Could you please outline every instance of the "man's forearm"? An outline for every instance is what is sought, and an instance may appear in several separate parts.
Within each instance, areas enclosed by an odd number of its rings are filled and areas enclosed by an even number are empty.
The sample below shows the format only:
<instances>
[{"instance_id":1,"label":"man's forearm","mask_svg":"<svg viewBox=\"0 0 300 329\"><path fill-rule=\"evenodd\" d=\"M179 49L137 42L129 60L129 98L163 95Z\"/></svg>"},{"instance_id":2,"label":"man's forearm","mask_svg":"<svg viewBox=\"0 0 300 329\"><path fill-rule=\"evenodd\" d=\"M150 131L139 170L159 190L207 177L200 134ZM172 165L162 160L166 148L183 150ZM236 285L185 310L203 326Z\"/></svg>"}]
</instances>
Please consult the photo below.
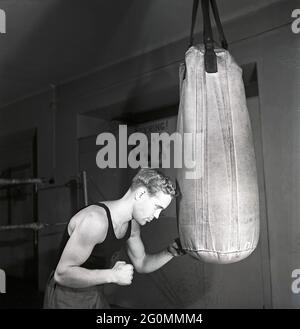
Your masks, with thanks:
<instances>
[{"instance_id":1,"label":"man's forearm","mask_svg":"<svg viewBox=\"0 0 300 329\"><path fill-rule=\"evenodd\" d=\"M139 272L144 273L149 273L157 270L163 266L171 260L174 256L165 249L164 250L158 253L154 254L146 254L145 258L144 258L142 267Z\"/></svg>"},{"instance_id":2,"label":"man's forearm","mask_svg":"<svg viewBox=\"0 0 300 329\"><path fill-rule=\"evenodd\" d=\"M84 288L102 284L111 283L115 280L111 269L91 270L87 269L77 266L73 266L60 273L60 272L56 271L54 277L55 281L60 284L67 287L74 288Z\"/></svg>"}]
</instances>

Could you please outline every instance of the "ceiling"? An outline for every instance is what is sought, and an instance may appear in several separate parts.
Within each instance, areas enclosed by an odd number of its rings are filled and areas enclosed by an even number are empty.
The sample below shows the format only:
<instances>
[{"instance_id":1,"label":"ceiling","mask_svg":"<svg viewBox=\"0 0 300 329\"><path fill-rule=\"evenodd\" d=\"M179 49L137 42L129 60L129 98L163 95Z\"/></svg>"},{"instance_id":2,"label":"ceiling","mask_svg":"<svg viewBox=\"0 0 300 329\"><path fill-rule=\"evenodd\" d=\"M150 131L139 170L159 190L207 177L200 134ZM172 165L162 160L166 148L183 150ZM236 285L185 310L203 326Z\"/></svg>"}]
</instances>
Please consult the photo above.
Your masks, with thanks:
<instances>
[{"instance_id":1,"label":"ceiling","mask_svg":"<svg viewBox=\"0 0 300 329\"><path fill-rule=\"evenodd\" d=\"M4 9L6 16L6 34L0 34L0 107L50 88L50 84L59 84L72 80L108 65L157 48L186 37L189 35L192 0L88 0L0 0L0 9ZM217 0L221 17L223 22L259 9L281 0Z\"/></svg>"}]
</instances>

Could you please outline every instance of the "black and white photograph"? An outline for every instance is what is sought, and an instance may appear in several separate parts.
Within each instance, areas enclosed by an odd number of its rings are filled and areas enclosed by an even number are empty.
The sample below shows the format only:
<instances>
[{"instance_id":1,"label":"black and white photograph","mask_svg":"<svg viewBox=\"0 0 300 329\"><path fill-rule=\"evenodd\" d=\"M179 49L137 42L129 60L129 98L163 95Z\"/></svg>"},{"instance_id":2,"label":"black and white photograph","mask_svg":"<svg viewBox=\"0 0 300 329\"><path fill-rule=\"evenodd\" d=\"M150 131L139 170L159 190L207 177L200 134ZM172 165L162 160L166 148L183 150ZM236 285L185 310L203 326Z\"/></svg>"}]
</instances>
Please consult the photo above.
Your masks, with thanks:
<instances>
[{"instance_id":1,"label":"black and white photograph","mask_svg":"<svg viewBox=\"0 0 300 329\"><path fill-rule=\"evenodd\" d=\"M111 314L142 310L171 311L167 314L145 319L141 324L205 324L205 310L218 309L237 310L300 309L300 0L0 0L0 318L4 310L91 309L99 311L92 321L99 325L108 324L126 326L138 320L125 316L117 320Z\"/></svg>"}]
</instances>

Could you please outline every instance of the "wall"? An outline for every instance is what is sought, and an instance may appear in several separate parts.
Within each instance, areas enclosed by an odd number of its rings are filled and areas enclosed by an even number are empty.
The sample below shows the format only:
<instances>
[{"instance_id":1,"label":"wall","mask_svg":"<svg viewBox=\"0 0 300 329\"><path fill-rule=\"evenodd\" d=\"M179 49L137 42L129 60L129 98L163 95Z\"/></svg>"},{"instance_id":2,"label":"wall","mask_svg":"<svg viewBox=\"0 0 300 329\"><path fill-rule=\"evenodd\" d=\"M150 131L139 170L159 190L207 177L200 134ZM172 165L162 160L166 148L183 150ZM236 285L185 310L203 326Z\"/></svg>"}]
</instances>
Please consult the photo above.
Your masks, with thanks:
<instances>
[{"instance_id":1,"label":"wall","mask_svg":"<svg viewBox=\"0 0 300 329\"><path fill-rule=\"evenodd\" d=\"M0 239L1 243L0 254L0 261L1 267L5 269L7 275L29 280L36 281L36 267L34 263L34 243L33 236L34 232L31 230L10 230L0 231ZM6 154L0 158L0 167L1 177L7 177L22 178L33 177L33 147L34 131L28 131L24 132L19 132L6 138L0 140L0 154ZM1 225L16 225L32 223L34 220L34 202L33 196L34 186L25 185L21 186L0 187L0 221Z\"/></svg>"},{"instance_id":2,"label":"wall","mask_svg":"<svg viewBox=\"0 0 300 329\"><path fill-rule=\"evenodd\" d=\"M239 63L244 63L256 61L258 66L258 77L260 101L263 148L263 156L265 176L266 200L268 216L269 244L270 252L272 297L273 307L299 307L299 297L291 293L291 276L292 270L299 267L299 215L300 209L297 203L299 192L299 139L298 130L300 100L298 95L300 76L300 59L299 52L300 40L298 35L292 33L290 24L280 24L280 26L256 37L244 40L234 45L234 54ZM297 8L297 2L289 1L284 9L277 15L290 14L293 8Z\"/></svg>"},{"instance_id":3,"label":"wall","mask_svg":"<svg viewBox=\"0 0 300 329\"><path fill-rule=\"evenodd\" d=\"M243 64L256 62L258 70L259 97L261 116L263 161L264 165L269 247L272 307L299 307L299 297L291 293L291 270L299 267L300 240L299 213L299 191L300 187L299 174L299 116L300 100L298 96L300 77L299 35L291 33L290 25L292 9L299 7L298 1L283 1L256 13L234 20L225 25L225 33L229 36L230 48L238 63ZM77 114L91 114L107 120L128 113L134 113L176 104L178 100L178 64L182 60L187 43L187 38L151 52L111 66L88 76L59 87L59 100L55 119L56 139L53 139L53 116L49 104L51 95L47 93L11 105L0 112L1 135L34 127L38 127L38 138L39 176L54 177L57 188L49 189L40 192L39 207L41 221L50 222L64 221L72 214L70 190L63 185L73 176L78 175ZM54 251L58 244L62 228L52 227L40 233L40 289L43 289L48 274L54 261ZM228 296L240 293L228 291ZM53 157L53 140L55 144L55 152Z\"/></svg>"}]
</instances>

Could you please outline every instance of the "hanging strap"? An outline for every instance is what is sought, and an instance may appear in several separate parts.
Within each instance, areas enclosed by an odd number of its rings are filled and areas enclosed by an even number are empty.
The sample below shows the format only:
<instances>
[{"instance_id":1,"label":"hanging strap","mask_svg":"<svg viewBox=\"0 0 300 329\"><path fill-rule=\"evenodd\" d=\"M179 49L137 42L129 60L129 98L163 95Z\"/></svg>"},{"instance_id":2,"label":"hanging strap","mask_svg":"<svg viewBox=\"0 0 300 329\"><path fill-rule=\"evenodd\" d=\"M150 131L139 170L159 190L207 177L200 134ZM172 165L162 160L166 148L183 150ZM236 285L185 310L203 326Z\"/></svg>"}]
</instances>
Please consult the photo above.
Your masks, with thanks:
<instances>
[{"instance_id":1,"label":"hanging strap","mask_svg":"<svg viewBox=\"0 0 300 329\"><path fill-rule=\"evenodd\" d=\"M216 55L214 51L214 43L212 30L211 23L209 8L209 4L210 0L202 0L203 25L203 39L205 47L205 56L204 54L205 69L207 73L213 73L217 72L217 62Z\"/></svg>"},{"instance_id":2,"label":"hanging strap","mask_svg":"<svg viewBox=\"0 0 300 329\"><path fill-rule=\"evenodd\" d=\"M199 0L194 0L193 3L192 17L191 26L190 35L189 46L190 48L193 44L194 40L194 30L196 19L197 13L199 2Z\"/></svg>"},{"instance_id":3,"label":"hanging strap","mask_svg":"<svg viewBox=\"0 0 300 329\"><path fill-rule=\"evenodd\" d=\"M220 41L222 48L226 49L226 50L228 49L228 45L223 29L220 18L217 5L215 0L212 0L210 1L215 20L219 35Z\"/></svg>"},{"instance_id":4,"label":"hanging strap","mask_svg":"<svg viewBox=\"0 0 300 329\"><path fill-rule=\"evenodd\" d=\"M220 19L218 9L215 0L201 0L202 7L203 21L203 40L205 47L205 69L207 73L213 73L217 72L217 62L216 55L214 51L214 43L211 23L209 7L209 4L211 4L212 9L219 35L221 44L224 49L228 49L228 44L226 40L225 36ZM190 35L189 46L190 48L193 44L194 40L194 30L196 19L199 2L199 0L194 0L193 4L192 19Z\"/></svg>"}]
</instances>

